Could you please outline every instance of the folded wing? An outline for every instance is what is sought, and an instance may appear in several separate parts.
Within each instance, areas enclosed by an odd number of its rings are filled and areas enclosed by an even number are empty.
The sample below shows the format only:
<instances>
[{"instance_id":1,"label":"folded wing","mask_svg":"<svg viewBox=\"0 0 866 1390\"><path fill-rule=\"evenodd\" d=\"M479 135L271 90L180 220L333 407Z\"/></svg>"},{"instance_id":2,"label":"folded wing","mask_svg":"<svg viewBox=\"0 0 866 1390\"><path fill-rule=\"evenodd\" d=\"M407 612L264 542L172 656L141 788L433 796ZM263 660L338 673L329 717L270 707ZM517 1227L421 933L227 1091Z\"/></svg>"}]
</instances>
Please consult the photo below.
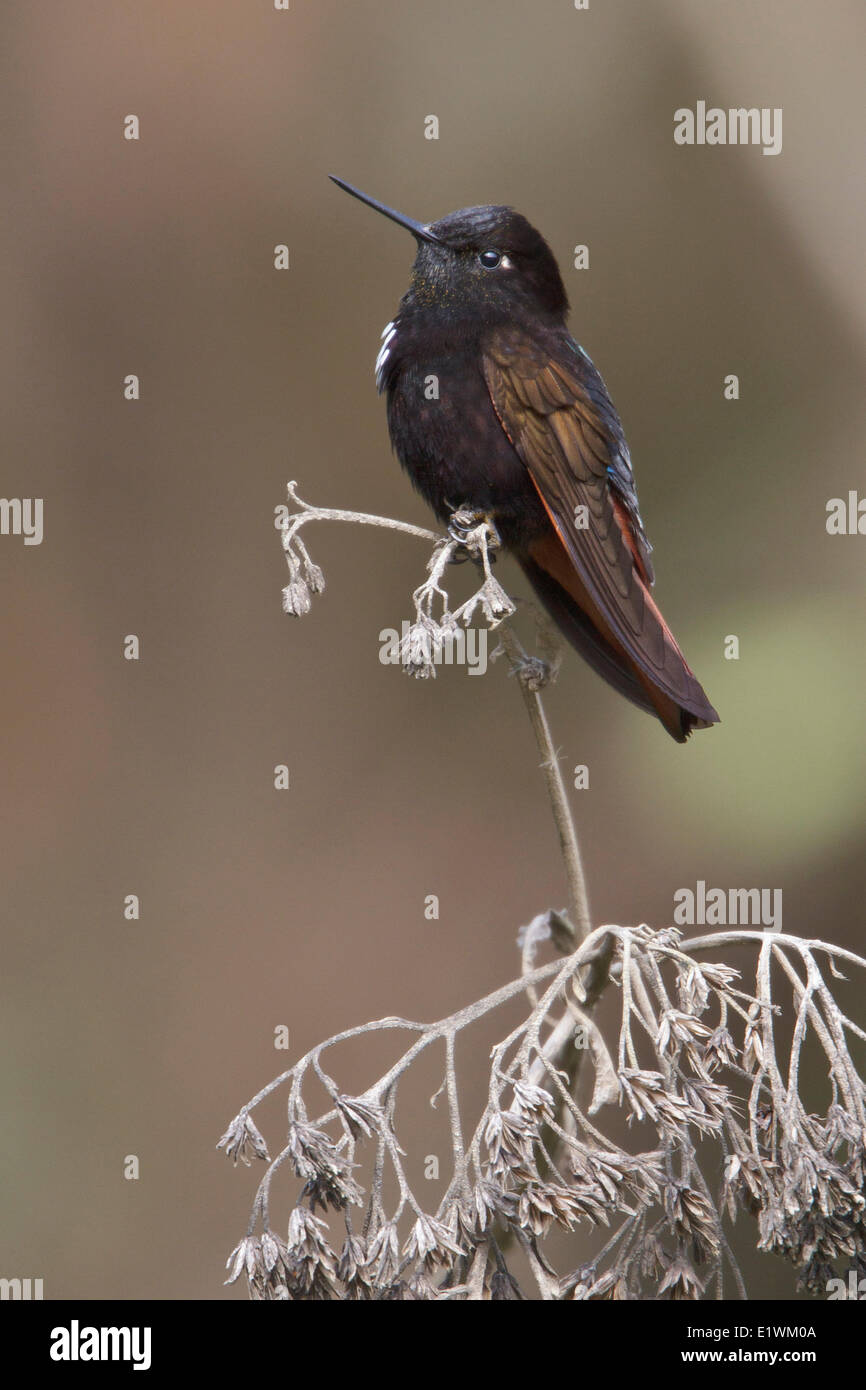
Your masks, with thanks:
<instances>
[{"instance_id":1,"label":"folded wing","mask_svg":"<svg viewBox=\"0 0 866 1390\"><path fill-rule=\"evenodd\" d=\"M539 345L516 329L498 329L485 342L484 371L492 402L502 425L526 467L551 521L553 532L533 545L523 560L526 571L554 617L599 673L643 708L653 708L674 737L682 741L694 727L707 727L719 719L684 657L650 593L653 577L649 546L641 522L630 459L620 423L601 378L586 355L565 333L551 344Z\"/></svg>"}]
</instances>

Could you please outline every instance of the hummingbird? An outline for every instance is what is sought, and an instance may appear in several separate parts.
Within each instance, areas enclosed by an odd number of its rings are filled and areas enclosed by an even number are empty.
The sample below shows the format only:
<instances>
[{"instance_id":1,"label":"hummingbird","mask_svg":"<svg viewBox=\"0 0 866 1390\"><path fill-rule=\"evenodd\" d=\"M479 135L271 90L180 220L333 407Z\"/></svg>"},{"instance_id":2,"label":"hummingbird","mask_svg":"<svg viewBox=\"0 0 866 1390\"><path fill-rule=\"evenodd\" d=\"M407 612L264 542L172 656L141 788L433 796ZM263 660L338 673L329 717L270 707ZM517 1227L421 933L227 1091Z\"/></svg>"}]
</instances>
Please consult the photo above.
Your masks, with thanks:
<instances>
[{"instance_id":1,"label":"hummingbird","mask_svg":"<svg viewBox=\"0 0 866 1390\"><path fill-rule=\"evenodd\" d=\"M418 245L409 288L384 331L376 365L376 387L387 396L387 420L392 447L413 483L444 525L462 508L492 521L505 548L515 557L548 615L575 649L619 694L658 718L676 742L685 742L692 730L710 727L720 719L687 663L651 592L654 573L623 427L599 371L567 328L568 300L557 261L544 238L520 213L504 205L470 206L423 225L334 176L337 186L409 231Z\"/></svg>"}]
</instances>

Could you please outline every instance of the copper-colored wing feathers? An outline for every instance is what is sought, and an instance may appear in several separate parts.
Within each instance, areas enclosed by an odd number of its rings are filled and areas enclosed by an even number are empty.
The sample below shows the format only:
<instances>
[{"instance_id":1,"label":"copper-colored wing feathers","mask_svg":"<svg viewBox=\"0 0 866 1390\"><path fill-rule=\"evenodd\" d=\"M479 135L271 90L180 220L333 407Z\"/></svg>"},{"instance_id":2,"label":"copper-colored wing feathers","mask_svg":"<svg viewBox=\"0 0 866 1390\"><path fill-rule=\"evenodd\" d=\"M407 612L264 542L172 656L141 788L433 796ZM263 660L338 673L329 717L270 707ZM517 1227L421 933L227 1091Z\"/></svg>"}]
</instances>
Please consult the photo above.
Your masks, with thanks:
<instances>
[{"instance_id":1,"label":"copper-colored wing feathers","mask_svg":"<svg viewBox=\"0 0 866 1390\"><path fill-rule=\"evenodd\" d=\"M600 376L582 351L563 331L555 357L516 329L498 329L484 343L484 374L497 416L523 462L547 512L563 552L558 560L547 541L529 549L530 560L554 578L597 629L608 666L612 659L620 669L619 678L634 688L623 691L641 705L649 702L675 737L683 739L691 729L715 722L719 719L685 660L649 591L653 578L649 544L643 531L629 456L620 423ZM612 678L581 641L581 649L608 680Z\"/></svg>"}]
</instances>

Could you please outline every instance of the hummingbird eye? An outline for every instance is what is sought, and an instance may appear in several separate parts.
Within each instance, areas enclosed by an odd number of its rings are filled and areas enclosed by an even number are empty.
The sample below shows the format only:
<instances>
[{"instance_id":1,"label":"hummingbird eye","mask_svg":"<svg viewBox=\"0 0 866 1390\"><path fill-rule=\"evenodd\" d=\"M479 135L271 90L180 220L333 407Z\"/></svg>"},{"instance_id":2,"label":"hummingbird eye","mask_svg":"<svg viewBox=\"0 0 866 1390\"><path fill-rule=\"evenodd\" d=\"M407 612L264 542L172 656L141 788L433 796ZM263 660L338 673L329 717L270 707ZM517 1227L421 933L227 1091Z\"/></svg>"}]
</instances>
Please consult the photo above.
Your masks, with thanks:
<instances>
[{"instance_id":1,"label":"hummingbird eye","mask_svg":"<svg viewBox=\"0 0 866 1390\"><path fill-rule=\"evenodd\" d=\"M478 259L480 264L487 269L493 269L499 267L502 262L503 258L497 250L488 249L479 254Z\"/></svg>"}]
</instances>

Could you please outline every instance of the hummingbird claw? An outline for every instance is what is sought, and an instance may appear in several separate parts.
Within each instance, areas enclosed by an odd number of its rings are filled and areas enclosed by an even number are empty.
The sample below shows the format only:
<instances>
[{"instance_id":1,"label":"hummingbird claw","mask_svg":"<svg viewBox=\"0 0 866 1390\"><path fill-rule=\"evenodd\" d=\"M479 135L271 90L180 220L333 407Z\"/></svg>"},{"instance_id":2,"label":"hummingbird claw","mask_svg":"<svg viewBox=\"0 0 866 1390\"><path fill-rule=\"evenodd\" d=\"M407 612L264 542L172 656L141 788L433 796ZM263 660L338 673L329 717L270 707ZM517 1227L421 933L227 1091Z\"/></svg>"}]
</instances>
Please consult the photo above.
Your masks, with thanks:
<instances>
[{"instance_id":1,"label":"hummingbird claw","mask_svg":"<svg viewBox=\"0 0 866 1390\"><path fill-rule=\"evenodd\" d=\"M482 565L484 553L490 562L495 562L496 552L501 545L499 533L490 515L482 511L462 507L452 514L448 527L448 535L457 547L451 558L452 563L463 563L470 559Z\"/></svg>"},{"instance_id":2,"label":"hummingbird claw","mask_svg":"<svg viewBox=\"0 0 866 1390\"><path fill-rule=\"evenodd\" d=\"M535 656L523 659L515 669L515 673L520 681L529 691L536 693L540 691L556 677L556 672L550 662Z\"/></svg>"}]
</instances>

